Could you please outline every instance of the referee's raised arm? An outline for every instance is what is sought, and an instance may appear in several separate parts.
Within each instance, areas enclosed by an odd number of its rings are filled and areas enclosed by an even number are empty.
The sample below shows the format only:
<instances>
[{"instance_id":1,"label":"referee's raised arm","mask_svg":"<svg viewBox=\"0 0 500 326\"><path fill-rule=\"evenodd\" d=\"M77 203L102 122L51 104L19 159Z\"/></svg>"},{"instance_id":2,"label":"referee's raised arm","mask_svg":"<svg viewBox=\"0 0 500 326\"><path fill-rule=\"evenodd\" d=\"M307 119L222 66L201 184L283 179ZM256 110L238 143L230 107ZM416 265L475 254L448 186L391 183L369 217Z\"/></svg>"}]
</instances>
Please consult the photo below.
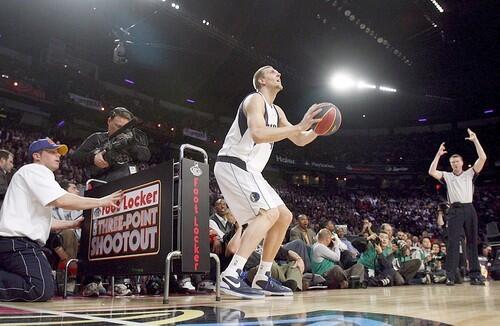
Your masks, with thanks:
<instances>
[{"instance_id":1,"label":"referee's raised arm","mask_svg":"<svg viewBox=\"0 0 500 326\"><path fill-rule=\"evenodd\" d=\"M438 170L437 171L437 167L440 157L448 152L446 151L445 147L445 143L443 141L440 146L436 155L430 166L428 173L433 177L438 180L441 180L443 177L443 172Z\"/></svg>"},{"instance_id":2,"label":"referee's raised arm","mask_svg":"<svg viewBox=\"0 0 500 326\"><path fill-rule=\"evenodd\" d=\"M468 129L467 130L469 137L464 138L474 143L478 156L478 158L474 164L473 169L476 174L479 174L483 168L486 161L487 157L484 150L479 142L479 141L476 135L472 130Z\"/></svg>"}]
</instances>

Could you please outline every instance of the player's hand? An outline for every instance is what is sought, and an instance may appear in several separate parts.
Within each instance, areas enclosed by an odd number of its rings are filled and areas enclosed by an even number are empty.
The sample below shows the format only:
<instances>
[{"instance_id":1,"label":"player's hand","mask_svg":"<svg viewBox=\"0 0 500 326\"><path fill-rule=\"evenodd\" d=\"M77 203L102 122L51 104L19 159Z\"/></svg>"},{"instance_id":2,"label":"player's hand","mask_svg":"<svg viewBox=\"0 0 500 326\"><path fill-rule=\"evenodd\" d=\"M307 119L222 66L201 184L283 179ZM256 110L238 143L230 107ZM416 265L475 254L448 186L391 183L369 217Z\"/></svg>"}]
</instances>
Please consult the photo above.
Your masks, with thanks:
<instances>
[{"instance_id":1,"label":"player's hand","mask_svg":"<svg viewBox=\"0 0 500 326\"><path fill-rule=\"evenodd\" d=\"M309 130L314 123L317 123L321 121L321 119L315 119L316 115L322 110L318 108L318 104L313 104L307 111L304 116L302 120L298 125L301 131L305 131Z\"/></svg>"},{"instance_id":2,"label":"player's hand","mask_svg":"<svg viewBox=\"0 0 500 326\"><path fill-rule=\"evenodd\" d=\"M97 167L105 169L104 168L109 168L109 164L106 160L105 162L103 155L105 152L103 152L105 151L97 153L94 157L94 163Z\"/></svg>"},{"instance_id":3,"label":"player's hand","mask_svg":"<svg viewBox=\"0 0 500 326\"><path fill-rule=\"evenodd\" d=\"M108 206L112 206L118 209L120 200L123 198L123 194L122 190L119 190L107 196L100 198L100 207Z\"/></svg>"},{"instance_id":4,"label":"player's hand","mask_svg":"<svg viewBox=\"0 0 500 326\"><path fill-rule=\"evenodd\" d=\"M470 136L465 138L465 139L473 142L478 139L477 138L476 134L472 131L472 130L468 128L467 131L469 135Z\"/></svg>"},{"instance_id":5,"label":"player's hand","mask_svg":"<svg viewBox=\"0 0 500 326\"><path fill-rule=\"evenodd\" d=\"M377 254L381 254L383 251L380 245L381 244L376 244L374 247L377 253Z\"/></svg>"},{"instance_id":6,"label":"player's hand","mask_svg":"<svg viewBox=\"0 0 500 326\"><path fill-rule=\"evenodd\" d=\"M440 146L437 153L438 156L441 156L447 153L445 146L445 142L442 142Z\"/></svg>"},{"instance_id":7,"label":"player's hand","mask_svg":"<svg viewBox=\"0 0 500 326\"><path fill-rule=\"evenodd\" d=\"M220 240L216 239L215 238L213 244L212 248L213 252L214 253L218 255L221 255L222 253L222 245Z\"/></svg>"},{"instance_id":8,"label":"player's hand","mask_svg":"<svg viewBox=\"0 0 500 326\"><path fill-rule=\"evenodd\" d=\"M302 273L303 273L305 269L305 265L303 260L301 259L299 259L295 261L295 267L297 267L301 272Z\"/></svg>"}]
</instances>

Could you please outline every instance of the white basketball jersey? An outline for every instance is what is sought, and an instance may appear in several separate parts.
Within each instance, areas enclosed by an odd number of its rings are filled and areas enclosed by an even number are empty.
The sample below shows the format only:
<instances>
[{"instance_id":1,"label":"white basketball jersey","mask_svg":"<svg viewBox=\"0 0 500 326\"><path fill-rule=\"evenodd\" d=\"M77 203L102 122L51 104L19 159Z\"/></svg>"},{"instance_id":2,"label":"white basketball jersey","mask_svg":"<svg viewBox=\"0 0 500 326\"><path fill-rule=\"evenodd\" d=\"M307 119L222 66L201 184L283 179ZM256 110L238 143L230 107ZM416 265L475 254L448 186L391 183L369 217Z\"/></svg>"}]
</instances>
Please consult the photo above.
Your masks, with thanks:
<instances>
[{"instance_id":1,"label":"white basketball jersey","mask_svg":"<svg viewBox=\"0 0 500 326\"><path fill-rule=\"evenodd\" d=\"M247 169L251 171L262 172L270 157L274 143L265 143L255 144L248 128L246 114L243 108L243 104L246 98L241 103L238 109L236 117L227 134L223 146L217 155L237 157L246 163ZM262 94L259 93L264 100L265 104L264 118L267 127L272 127L277 128L279 119L278 113L274 105L269 105Z\"/></svg>"}]
</instances>

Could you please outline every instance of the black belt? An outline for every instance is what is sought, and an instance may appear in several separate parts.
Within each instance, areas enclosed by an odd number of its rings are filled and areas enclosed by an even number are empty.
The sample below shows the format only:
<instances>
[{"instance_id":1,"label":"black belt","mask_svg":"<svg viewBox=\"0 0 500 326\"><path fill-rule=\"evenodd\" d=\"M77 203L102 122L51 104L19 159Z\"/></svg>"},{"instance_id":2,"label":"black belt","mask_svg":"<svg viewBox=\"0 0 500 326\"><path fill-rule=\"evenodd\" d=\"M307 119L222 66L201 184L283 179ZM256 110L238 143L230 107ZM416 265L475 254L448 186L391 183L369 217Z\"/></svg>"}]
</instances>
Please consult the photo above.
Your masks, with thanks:
<instances>
[{"instance_id":1,"label":"black belt","mask_svg":"<svg viewBox=\"0 0 500 326\"><path fill-rule=\"evenodd\" d=\"M471 203L465 203L455 202L450 205L450 208L462 208L474 205Z\"/></svg>"},{"instance_id":2,"label":"black belt","mask_svg":"<svg viewBox=\"0 0 500 326\"><path fill-rule=\"evenodd\" d=\"M244 161L236 157L220 155L221 156L217 156L217 162L221 162L230 163L235 165L241 169L247 171L246 164Z\"/></svg>"}]
</instances>

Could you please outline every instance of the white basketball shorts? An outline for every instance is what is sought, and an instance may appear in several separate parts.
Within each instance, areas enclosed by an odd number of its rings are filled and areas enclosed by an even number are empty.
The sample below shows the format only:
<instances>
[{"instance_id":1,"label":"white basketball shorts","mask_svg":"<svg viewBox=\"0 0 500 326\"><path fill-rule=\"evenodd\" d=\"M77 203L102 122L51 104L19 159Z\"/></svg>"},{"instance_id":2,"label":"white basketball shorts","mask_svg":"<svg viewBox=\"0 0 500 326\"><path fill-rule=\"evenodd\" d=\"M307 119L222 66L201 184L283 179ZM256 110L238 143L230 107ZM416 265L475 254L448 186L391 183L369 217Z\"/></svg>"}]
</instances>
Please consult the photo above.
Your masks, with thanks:
<instances>
[{"instance_id":1,"label":"white basketball shorts","mask_svg":"<svg viewBox=\"0 0 500 326\"><path fill-rule=\"evenodd\" d=\"M231 163L223 162L215 162L214 173L218 184L224 198L231 212L241 226L252 221L259 213L260 209L266 210L277 207L285 204L276 192L268 183L259 172L247 171Z\"/></svg>"}]
</instances>

